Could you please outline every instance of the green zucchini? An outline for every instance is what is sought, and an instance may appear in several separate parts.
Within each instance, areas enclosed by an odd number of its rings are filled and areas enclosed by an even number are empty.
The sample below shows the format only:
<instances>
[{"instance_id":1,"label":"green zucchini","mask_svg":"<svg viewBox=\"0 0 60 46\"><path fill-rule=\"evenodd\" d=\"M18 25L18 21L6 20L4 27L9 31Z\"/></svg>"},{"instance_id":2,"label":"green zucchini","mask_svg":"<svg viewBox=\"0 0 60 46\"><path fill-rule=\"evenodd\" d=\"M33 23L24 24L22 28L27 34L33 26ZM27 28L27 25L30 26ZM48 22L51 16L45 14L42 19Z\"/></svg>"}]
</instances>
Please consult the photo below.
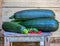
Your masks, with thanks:
<instances>
[{"instance_id":1,"label":"green zucchini","mask_svg":"<svg viewBox=\"0 0 60 46\"><path fill-rule=\"evenodd\" d=\"M46 9L28 9L30 10L25 10L19 11L13 14L15 15L12 16L8 18L12 19L15 18L13 19L25 20L38 18L48 18L46 17L51 18L55 18L55 14L52 10Z\"/></svg>"},{"instance_id":2,"label":"green zucchini","mask_svg":"<svg viewBox=\"0 0 60 46\"><path fill-rule=\"evenodd\" d=\"M22 33L27 34L28 32L28 31L24 26L20 25L16 22L3 22L2 27L5 31L10 32Z\"/></svg>"},{"instance_id":3,"label":"green zucchini","mask_svg":"<svg viewBox=\"0 0 60 46\"><path fill-rule=\"evenodd\" d=\"M59 22L57 20L50 18L42 18L40 19L36 19L30 20L20 23L22 25L28 28L36 28L40 29L44 32L52 32L57 30L59 26Z\"/></svg>"}]
</instances>

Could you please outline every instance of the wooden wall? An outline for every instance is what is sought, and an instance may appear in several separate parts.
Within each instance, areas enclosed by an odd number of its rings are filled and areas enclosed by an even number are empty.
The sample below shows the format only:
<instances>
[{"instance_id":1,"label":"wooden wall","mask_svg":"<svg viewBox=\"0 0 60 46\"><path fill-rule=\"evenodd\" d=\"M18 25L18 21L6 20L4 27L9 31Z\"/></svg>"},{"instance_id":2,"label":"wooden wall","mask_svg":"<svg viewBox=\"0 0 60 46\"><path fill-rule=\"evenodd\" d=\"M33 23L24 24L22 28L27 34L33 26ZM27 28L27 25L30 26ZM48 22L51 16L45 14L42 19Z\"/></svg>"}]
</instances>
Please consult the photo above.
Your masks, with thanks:
<instances>
[{"instance_id":1,"label":"wooden wall","mask_svg":"<svg viewBox=\"0 0 60 46\"><path fill-rule=\"evenodd\" d=\"M60 0L4 0L3 3L2 16L2 20L5 21L10 21L9 18L9 16L13 15L15 12L26 9L50 9L54 11L56 15L55 18L56 16L56 18L59 22L60 23ZM59 37L60 35L60 24L59 25L59 29L55 32L54 32L52 36L54 36Z\"/></svg>"},{"instance_id":2,"label":"wooden wall","mask_svg":"<svg viewBox=\"0 0 60 46\"><path fill-rule=\"evenodd\" d=\"M0 31L2 27L2 0L0 0Z\"/></svg>"},{"instance_id":3,"label":"wooden wall","mask_svg":"<svg viewBox=\"0 0 60 46\"><path fill-rule=\"evenodd\" d=\"M4 8L5 6L10 7L60 7L59 3L60 5L60 0L4 0L5 4L4 2Z\"/></svg>"},{"instance_id":4,"label":"wooden wall","mask_svg":"<svg viewBox=\"0 0 60 46\"><path fill-rule=\"evenodd\" d=\"M4 38L2 37L0 37L0 46L4 46Z\"/></svg>"}]
</instances>

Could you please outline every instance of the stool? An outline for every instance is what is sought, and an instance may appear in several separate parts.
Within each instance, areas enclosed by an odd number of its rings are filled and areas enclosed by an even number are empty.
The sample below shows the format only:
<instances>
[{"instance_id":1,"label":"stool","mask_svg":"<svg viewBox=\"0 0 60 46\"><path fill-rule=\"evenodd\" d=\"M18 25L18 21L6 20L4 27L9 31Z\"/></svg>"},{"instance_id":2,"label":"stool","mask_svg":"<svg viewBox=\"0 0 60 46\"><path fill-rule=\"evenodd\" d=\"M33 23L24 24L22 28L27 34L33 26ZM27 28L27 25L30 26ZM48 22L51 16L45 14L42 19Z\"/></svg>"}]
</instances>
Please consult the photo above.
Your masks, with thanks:
<instances>
[{"instance_id":1,"label":"stool","mask_svg":"<svg viewBox=\"0 0 60 46\"><path fill-rule=\"evenodd\" d=\"M12 42L39 42L40 44L40 46L49 46L48 44L49 44L48 40L49 41L48 39L51 34L52 33L47 33L35 34L20 34L16 33L4 32L4 38L5 42L4 40L4 46L8 46L12 46ZM47 41L47 45L46 44ZM11 42L11 45L10 44Z\"/></svg>"}]
</instances>

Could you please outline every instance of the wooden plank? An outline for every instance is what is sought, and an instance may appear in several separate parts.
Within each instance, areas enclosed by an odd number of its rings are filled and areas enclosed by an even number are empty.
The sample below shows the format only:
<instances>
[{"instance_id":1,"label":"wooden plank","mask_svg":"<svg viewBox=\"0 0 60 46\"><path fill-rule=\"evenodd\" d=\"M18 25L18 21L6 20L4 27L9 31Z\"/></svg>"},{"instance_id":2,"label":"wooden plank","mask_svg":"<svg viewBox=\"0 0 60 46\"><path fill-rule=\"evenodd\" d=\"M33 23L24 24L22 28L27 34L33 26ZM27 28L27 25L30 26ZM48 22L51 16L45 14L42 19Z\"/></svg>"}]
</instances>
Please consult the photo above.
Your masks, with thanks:
<instances>
[{"instance_id":1,"label":"wooden plank","mask_svg":"<svg viewBox=\"0 0 60 46\"><path fill-rule=\"evenodd\" d=\"M2 27L2 0L0 0L0 30Z\"/></svg>"},{"instance_id":2,"label":"wooden plank","mask_svg":"<svg viewBox=\"0 0 60 46\"><path fill-rule=\"evenodd\" d=\"M4 38L2 37L0 37L0 46L4 46Z\"/></svg>"},{"instance_id":3,"label":"wooden plank","mask_svg":"<svg viewBox=\"0 0 60 46\"><path fill-rule=\"evenodd\" d=\"M42 38L38 36L39 37L31 37L27 36L29 37L6 37L8 38L10 42L39 42L43 39Z\"/></svg>"},{"instance_id":4,"label":"wooden plank","mask_svg":"<svg viewBox=\"0 0 60 46\"><path fill-rule=\"evenodd\" d=\"M4 32L4 36L7 37L29 37L27 36L32 37L36 37L40 36L38 37L45 36L50 36L51 34L52 33L48 33L44 32L46 33L36 34L24 34L16 33L8 32Z\"/></svg>"},{"instance_id":5,"label":"wooden plank","mask_svg":"<svg viewBox=\"0 0 60 46\"><path fill-rule=\"evenodd\" d=\"M60 37L51 37L50 40L51 45L52 44L56 43L60 43Z\"/></svg>"},{"instance_id":6,"label":"wooden plank","mask_svg":"<svg viewBox=\"0 0 60 46\"><path fill-rule=\"evenodd\" d=\"M10 46L10 43L8 38L6 37L4 37L4 46Z\"/></svg>"},{"instance_id":7,"label":"wooden plank","mask_svg":"<svg viewBox=\"0 0 60 46\"><path fill-rule=\"evenodd\" d=\"M11 42L11 46L39 46L39 42Z\"/></svg>"},{"instance_id":8,"label":"wooden plank","mask_svg":"<svg viewBox=\"0 0 60 46\"><path fill-rule=\"evenodd\" d=\"M60 46L60 43L52 43L54 44L50 44L50 46Z\"/></svg>"},{"instance_id":9,"label":"wooden plank","mask_svg":"<svg viewBox=\"0 0 60 46\"><path fill-rule=\"evenodd\" d=\"M18 1L14 0L4 0L3 7L60 7L60 0L16 0Z\"/></svg>"}]
</instances>

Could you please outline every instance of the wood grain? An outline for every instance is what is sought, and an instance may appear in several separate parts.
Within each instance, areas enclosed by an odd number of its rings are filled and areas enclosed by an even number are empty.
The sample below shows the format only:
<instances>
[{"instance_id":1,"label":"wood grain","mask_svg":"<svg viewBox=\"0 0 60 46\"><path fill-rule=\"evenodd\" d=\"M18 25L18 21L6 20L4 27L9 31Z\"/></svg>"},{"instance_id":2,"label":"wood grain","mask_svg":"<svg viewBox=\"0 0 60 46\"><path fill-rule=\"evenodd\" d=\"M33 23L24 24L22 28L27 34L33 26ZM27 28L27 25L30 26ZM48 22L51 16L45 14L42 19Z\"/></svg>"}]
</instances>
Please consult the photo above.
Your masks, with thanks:
<instances>
[{"instance_id":1,"label":"wood grain","mask_svg":"<svg viewBox=\"0 0 60 46\"><path fill-rule=\"evenodd\" d=\"M16 0L18 1L14 0L4 0L4 1L3 5L4 3L3 7L60 7L60 0Z\"/></svg>"},{"instance_id":2,"label":"wood grain","mask_svg":"<svg viewBox=\"0 0 60 46\"><path fill-rule=\"evenodd\" d=\"M2 0L0 0L0 30L2 27Z\"/></svg>"},{"instance_id":3,"label":"wood grain","mask_svg":"<svg viewBox=\"0 0 60 46\"><path fill-rule=\"evenodd\" d=\"M12 42L12 46L39 46L39 42Z\"/></svg>"}]
</instances>

